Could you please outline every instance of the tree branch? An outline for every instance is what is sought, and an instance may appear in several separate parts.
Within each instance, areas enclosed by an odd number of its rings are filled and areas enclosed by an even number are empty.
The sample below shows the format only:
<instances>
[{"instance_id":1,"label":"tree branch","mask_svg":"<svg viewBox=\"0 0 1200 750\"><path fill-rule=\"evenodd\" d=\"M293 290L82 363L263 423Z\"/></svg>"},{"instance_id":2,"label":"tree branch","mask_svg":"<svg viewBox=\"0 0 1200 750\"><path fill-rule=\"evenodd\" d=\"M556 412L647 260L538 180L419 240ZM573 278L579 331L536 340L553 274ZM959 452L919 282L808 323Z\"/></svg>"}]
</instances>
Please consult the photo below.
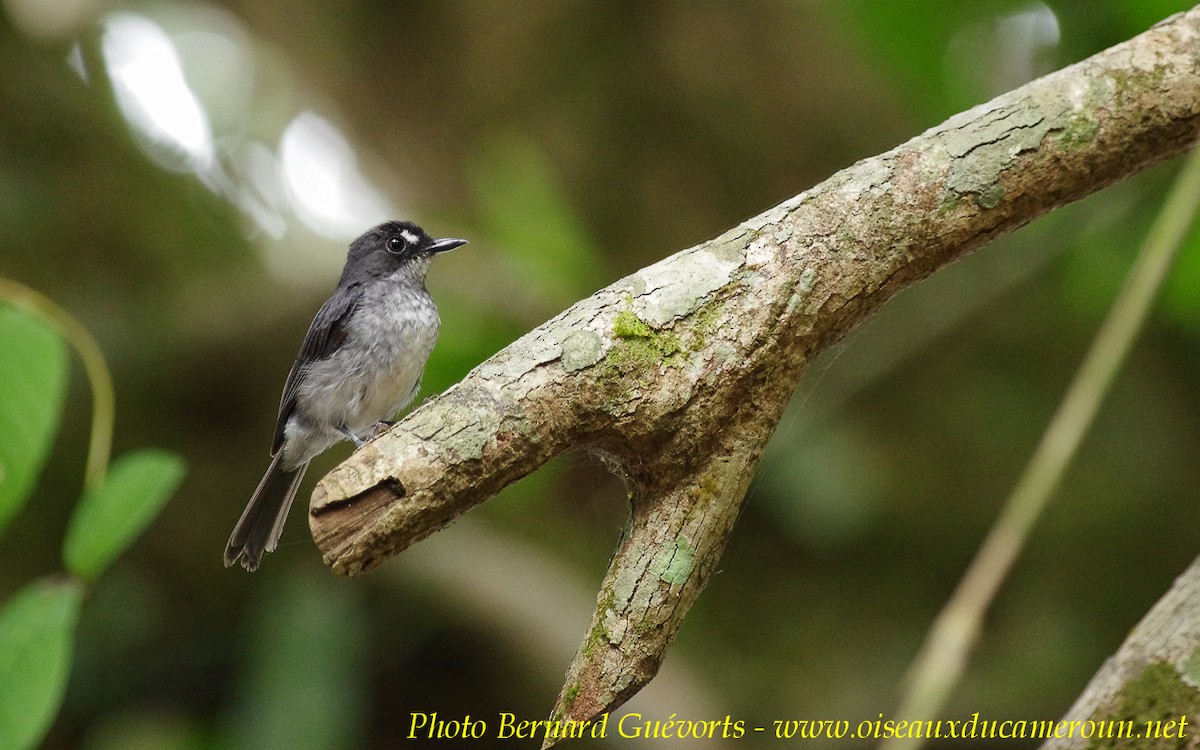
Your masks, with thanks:
<instances>
[{"instance_id":1,"label":"tree branch","mask_svg":"<svg viewBox=\"0 0 1200 750\"><path fill-rule=\"evenodd\" d=\"M309 508L314 538L334 572L351 575L373 568L564 451L583 448L601 453L630 486L631 520L601 586L596 611L558 700L555 717L587 720L619 705L653 677L686 612L715 569L762 451L806 364L898 292L966 253L1042 215L1190 147L1200 133L1200 16L1198 7L1100 54L956 116L890 152L857 163L813 188L701 245L668 257L581 301L515 342L332 471L318 485Z\"/></svg>"},{"instance_id":2,"label":"tree branch","mask_svg":"<svg viewBox=\"0 0 1200 750\"><path fill-rule=\"evenodd\" d=\"M1060 722L1097 722L1089 732L1078 730L1049 740L1042 745L1042 750L1078 750L1094 746L1097 739L1118 731L1110 722L1131 722L1133 731L1125 734L1133 742L1141 741L1152 747L1146 721L1173 722L1165 738L1176 742L1160 745L1194 750L1200 746L1200 737L1196 725L1200 710L1200 561L1199 557L1175 582L1173 586L1133 630L1115 655L1108 659ZM1178 722L1183 717L1191 725L1183 729Z\"/></svg>"}]
</instances>

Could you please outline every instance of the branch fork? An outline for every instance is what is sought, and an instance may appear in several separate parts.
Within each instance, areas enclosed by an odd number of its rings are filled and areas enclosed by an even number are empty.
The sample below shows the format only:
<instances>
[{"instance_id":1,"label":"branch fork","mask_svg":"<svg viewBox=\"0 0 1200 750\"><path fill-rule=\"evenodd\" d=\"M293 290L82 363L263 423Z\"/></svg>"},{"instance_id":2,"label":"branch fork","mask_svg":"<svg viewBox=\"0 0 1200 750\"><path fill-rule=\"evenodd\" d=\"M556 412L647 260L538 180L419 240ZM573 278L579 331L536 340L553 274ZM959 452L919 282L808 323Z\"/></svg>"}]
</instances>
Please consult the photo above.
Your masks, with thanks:
<instances>
[{"instance_id":1,"label":"branch fork","mask_svg":"<svg viewBox=\"0 0 1200 750\"><path fill-rule=\"evenodd\" d=\"M677 253L601 290L525 335L346 460L320 482L310 502L310 527L328 566L347 576L370 570L566 450L597 450L626 479L631 495L631 520L602 582L594 615L558 699L552 717L587 721L615 708L652 679L690 607L716 568L762 451L807 363L899 291L970 251L1040 216L1192 146L1200 135L1200 9L1193 9L1115 47L957 116L885 154L861 161L813 188L701 245Z\"/></svg>"}]
</instances>

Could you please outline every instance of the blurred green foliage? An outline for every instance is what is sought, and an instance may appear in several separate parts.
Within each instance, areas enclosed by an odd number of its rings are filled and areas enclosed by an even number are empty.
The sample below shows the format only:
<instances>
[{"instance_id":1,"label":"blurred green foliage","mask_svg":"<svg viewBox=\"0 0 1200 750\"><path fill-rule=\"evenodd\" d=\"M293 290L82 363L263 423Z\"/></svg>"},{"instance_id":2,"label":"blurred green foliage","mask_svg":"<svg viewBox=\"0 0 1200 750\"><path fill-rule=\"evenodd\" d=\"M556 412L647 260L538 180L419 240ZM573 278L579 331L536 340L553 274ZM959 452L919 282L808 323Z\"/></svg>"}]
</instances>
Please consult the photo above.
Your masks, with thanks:
<instances>
[{"instance_id":1,"label":"blurred green foliage","mask_svg":"<svg viewBox=\"0 0 1200 750\"><path fill-rule=\"evenodd\" d=\"M144 529L176 490L184 472L179 457L160 451L143 451L121 457L89 488L72 517L64 549L67 569L76 579L60 580L43 577L25 585L0 608L0 685L0 747L21 750L37 746L48 729L63 698L70 669L75 627L79 616L85 582L95 580ZM58 428L65 377L66 347L48 323L27 312L5 304L0 307L0 349L7 356L0 372L0 419L8 447L0 458L0 491L9 510L4 520L22 507L45 461L47 444ZM4 291L11 293L16 285L4 284Z\"/></svg>"},{"instance_id":2,"label":"blurred green foliage","mask_svg":"<svg viewBox=\"0 0 1200 750\"><path fill-rule=\"evenodd\" d=\"M402 744L411 711L542 717L550 706L624 519L624 492L596 457L568 455L479 508L474 533L532 565L503 582L471 535L453 526L363 579L328 581L297 511L280 547L253 577L221 568L219 550L264 466L281 385L312 314L334 283L346 240L320 236L297 218L268 163L293 117L312 110L336 125L357 151L360 171L410 219L472 244L437 261L428 280L445 322L424 383L431 394L580 296L774 205L860 158L888 149L955 112L1126 39L1189 2L1060 0L629 3L477 3L230 0L214 4L159 2L89 4L65 32L39 32L17 8L60 6L9 2L0 13L0 256L5 274L43 290L88 324L111 362L118 390L117 452L152 443L186 456L190 479L132 547L89 587L80 612L70 684L47 748L234 747L301 735L314 747L388 747ZM659 680L633 705L649 713L736 713L755 723L790 717L872 718L892 707L904 668L1027 458L1157 209L1173 168L1166 164L1034 224L921 283L811 367L772 443L718 576L695 607ZM1197 475L1200 255L1187 248L1157 316L989 622L984 644L952 709L1040 719L1060 715L1093 671L1195 553ZM167 32L210 119L220 180L159 166L116 105L103 54L104 19L121 10L141 14ZM30 507L15 517L0 547L0 599L7 601L35 574L55 569L82 475L84 389L66 381L63 424ZM340 447L318 461L314 478L347 453ZM440 565L421 556L436 543Z\"/></svg>"},{"instance_id":3,"label":"blurred green foliage","mask_svg":"<svg viewBox=\"0 0 1200 750\"><path fill-rule=\"evenodd\" d=\"M0 743L15 750L36 747L54 716L65 688L71 660L73 631L82 600L82 587L77 583L42 579L25 587L0 609L0 675L6 687L0 703Z\"/></svg>"},{"instance_id":4,"label":"blurred green foliage","mask_svg":"<svg viewBox=\"0 0 1200 750\"><path fill-rule=\"evenodd\" d=\"M64 562L68 571L82 580L92 580L112 564L116 557L143 532L178 488L184 474L184 464L178 456L163 451L143 450L124 455L110 465L103 483L85 493L72 517L64 544Z\"/></svg>"},{"instance_id":5,"label":"blurred green foliage","mask_svg":"<svg viewBox=\"0 0 1200 750\"><path fill-rule=\"evenodd\" d=\"M60 418L66 387L67 364L66 347L55 333L28 314L7 306L0 306L0 350L6 354L0 361L0 392L7 395L0 403L0 433L6 437L0 444L0 532L1 534L14 515L20 511L47 456Z\"/></svg>"}]
</instances>

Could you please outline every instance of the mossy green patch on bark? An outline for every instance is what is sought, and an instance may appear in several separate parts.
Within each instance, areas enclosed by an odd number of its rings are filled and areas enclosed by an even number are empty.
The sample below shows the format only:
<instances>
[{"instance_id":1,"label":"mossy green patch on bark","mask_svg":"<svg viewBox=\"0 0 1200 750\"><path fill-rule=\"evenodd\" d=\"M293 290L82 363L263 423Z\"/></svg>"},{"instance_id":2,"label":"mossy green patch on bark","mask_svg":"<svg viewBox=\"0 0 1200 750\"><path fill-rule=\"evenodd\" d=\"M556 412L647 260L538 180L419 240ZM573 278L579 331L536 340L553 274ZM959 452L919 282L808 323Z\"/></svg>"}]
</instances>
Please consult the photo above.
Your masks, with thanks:
<instances>
[{"instance_id":1,"label":"mossy green patch on bark","mask_svg":"<svg viewBox=\"0 0 1200 750\"><path fill-rule=\"evenodd\" d=\"M1080 113L1079 115L1070 119L1065 127L1052 136L1057 143L1063 148L1074 149L1087 145L1096 135L1099 131L1100 125L1098 120L1090 114Z\"/></svg>"},{"instance_id":2,"label":"mossy green patch on bark","mask_svg":"<svg viewBox=\"0 0 1200 750\"><path fill-rule=\"evenodd\" d=\"M673 332L656 330L639 318L629 308L619 312L614 320L612 331L616 340L607 355L607 361L619 374L624 375L656 363L668 362L683 350L680 340Z\"/></svg>"},{"instance_id":3,"label":"mossy green patch on bark","mask_svg":"<svg viewBox=\"0 0 1200 750\"><path fill-rule=\"evenodd\" d=\"M1140 675L1126 684L1115 698L1114 704L1097 712L1091 720L1100 730L1087 747L1096 750L1104 750L1130 747L1134 741L1137 747L1152 750L1179 750L1189 747L1190 735L1180 724L1181 717L1200 716L1200 691L1185 683L1174 667L1170 663L1156 662L1145 667ZM1087 722L1080 722L1082 728Z\"/></svg>"},{"instance_id":4,"label":"mossy green patch on bark","mask_svg":"<svg viewBox=\"0 0 1200 750\"><path fill-rule=\"evenodd\" d=\"M614 321L612 331L617 338L649 338L653 333L649 325L642 321L630 310L626 309L619 312Z\"/></svg>"},{"instance_id":5,"label":"mossy green patch on bark","mask_svg":"<svg viewBox=\"0 0 1200 750\"><path fill-rule=\"evenodd\" d=\"M564 711L569 713L570 710L574 702L578 695L580 688L577 682L571 685L564 693L562 704Z\"/></svg>"},{"instance_id":6,"label":"mossy green patch on bark","mask_svg":"<svg viewBox=\"0 0 1200 750\"><path fill-rule=\"evenodd\" d=\"M598 614L597 620L589 632L582 649L584 656L589 657L594 653L597 647L611 643L610 634L604 624L604 620L608 613L613 610L616 598L612 588L606 588L604 599L598 605L596 610Z\"/></svg>"}]
</instances>

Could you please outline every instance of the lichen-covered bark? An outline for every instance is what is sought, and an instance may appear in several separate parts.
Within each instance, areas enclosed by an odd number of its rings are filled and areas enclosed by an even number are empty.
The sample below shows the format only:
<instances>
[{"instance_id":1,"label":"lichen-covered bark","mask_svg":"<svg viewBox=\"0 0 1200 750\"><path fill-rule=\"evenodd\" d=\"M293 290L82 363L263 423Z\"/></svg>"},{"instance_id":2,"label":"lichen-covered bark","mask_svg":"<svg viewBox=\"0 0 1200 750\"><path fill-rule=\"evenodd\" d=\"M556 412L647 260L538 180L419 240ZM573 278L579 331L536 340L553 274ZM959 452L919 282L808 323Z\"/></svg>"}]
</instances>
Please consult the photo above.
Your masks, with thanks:
<instances>
[{"instance_id":1,"label":"lichen-covered bark","mask_svg":"<svg viewBox=\"0 0 1200 750\"><path fill-rule=\"evenodd\" d=\"M1133 630L1116 654L1107 661L1062 720L1068 727L1075 721L1074 732L1061 731L1062 736L1050 739L1042 745L1042 750L1080 750L1084 748L1167 747L1195 750L1200 747L1200 562L1199 558L1176 581L1170 590ZM1157 731L1167 736L1152 739ZM1182 718L1187 724L1181 727L1178 721Z\"/></svg>"},{"instance_id":2,"label":"lichen-covered bark","mask_svg":"<svg viewBox=\"0 0 1200 750\"><path fill-rule=\"evenodd\" d=\"M1037 217L1189 147L1200 134L1200 9L1176 17L1132 40L962 114L885 154L859 162L813 188L701 245L670 256L581 301L506 348L323 478L311 500L309 525L333 571L350 575L367 570L439 528L562 451L584 448L599 451L627 479L631 492L632 520L602 584L595 614L554 712L563 718L586 719L617 706L653 676L683 617L716 566L765 443L807 362L901 290L965 253Z\"/></svg>"}]
</instances>

